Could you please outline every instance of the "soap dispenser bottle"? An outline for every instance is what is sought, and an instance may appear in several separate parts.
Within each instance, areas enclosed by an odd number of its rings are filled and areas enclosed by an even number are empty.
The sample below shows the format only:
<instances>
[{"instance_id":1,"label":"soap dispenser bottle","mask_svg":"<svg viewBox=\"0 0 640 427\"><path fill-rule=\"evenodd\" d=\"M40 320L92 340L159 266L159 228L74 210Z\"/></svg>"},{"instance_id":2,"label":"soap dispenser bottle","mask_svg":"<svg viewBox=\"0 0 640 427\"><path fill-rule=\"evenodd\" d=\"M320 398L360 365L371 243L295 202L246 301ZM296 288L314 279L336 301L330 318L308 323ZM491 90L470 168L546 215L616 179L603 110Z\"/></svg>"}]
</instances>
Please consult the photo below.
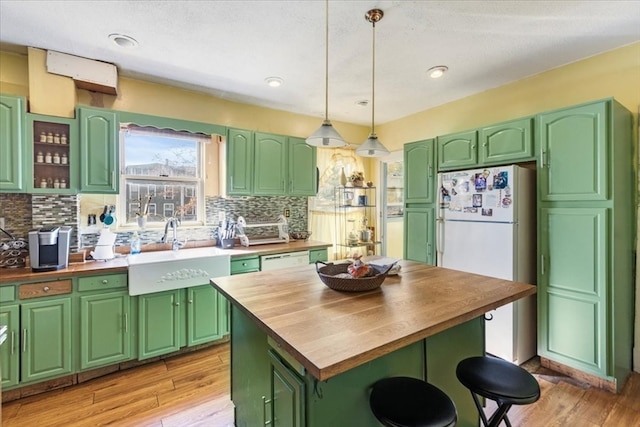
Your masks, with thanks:
<instances>
[{"instance_id":1,"label":"soap dispenser bottle","mask_svg":"<svg viewBox=\"0 0 640 427\"><path fill-rule=\"evenodd\" d=\"M139 254L141 251L141 244L140 239L138 234L135 230L134 232L131 239L130 246L130 254L132 255Z\"/></svg>"}]
</instances>

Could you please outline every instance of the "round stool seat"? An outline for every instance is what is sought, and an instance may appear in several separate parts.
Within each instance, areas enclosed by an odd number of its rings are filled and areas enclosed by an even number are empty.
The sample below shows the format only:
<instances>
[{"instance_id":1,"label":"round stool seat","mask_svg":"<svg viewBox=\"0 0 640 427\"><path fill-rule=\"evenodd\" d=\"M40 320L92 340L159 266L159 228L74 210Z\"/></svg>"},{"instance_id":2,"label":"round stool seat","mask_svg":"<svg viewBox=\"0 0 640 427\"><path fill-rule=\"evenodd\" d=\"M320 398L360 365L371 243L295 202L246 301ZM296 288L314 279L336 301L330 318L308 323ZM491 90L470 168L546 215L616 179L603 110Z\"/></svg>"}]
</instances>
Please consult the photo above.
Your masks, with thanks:
<instances>
[{"instance_id":1,"label":"round stool seat","mask_svg":"<svg viewBox=\"0 0 640 427\"><path fill-rule=\"evenodd\" d=\"M403 377L391 377L379 380L373 386L370 398L370 406L373 413L380 422L389 427L444 427L455 426L457 419L457 415L455 406L451 399L440 389L424 381L415 378Z\"/></svg>"},{"instance_id":2,"label":"round stool seat","mask_svg":"<svg viewBox=\"0 0 640 427\"><path fill-rule=\"evenodd\" d=\"M500 358L485 356L467 358L459 363L456 370L456 374L460 382L472 392L490 399L508 404L524 405L537 401L540 396L539 384L531 374L524 369Z\"/></svg>"}]
</instances>

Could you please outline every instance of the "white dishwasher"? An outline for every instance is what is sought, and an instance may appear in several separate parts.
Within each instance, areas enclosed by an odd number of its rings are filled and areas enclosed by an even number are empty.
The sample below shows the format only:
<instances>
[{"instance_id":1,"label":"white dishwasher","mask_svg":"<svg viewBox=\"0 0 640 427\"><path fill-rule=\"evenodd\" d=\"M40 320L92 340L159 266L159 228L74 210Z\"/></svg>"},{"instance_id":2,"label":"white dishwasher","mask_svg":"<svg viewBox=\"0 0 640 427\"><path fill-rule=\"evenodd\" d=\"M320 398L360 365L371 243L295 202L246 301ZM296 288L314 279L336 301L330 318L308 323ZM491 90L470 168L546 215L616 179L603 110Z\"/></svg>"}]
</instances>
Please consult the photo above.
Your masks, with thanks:
<instances>
[{"instance_id":1,"label":"white dishwasher","mask_svg":"<svg viewBox=\"0 0 640 427\"><path fill-rule=\"evenodd\" d=\"M308 265L309 263L309 251L300 251L296 252L291 252L279 254L266 255L260 256L261 264L261 271L268 271L299 266Z\"/></svg>"}]
</instances>

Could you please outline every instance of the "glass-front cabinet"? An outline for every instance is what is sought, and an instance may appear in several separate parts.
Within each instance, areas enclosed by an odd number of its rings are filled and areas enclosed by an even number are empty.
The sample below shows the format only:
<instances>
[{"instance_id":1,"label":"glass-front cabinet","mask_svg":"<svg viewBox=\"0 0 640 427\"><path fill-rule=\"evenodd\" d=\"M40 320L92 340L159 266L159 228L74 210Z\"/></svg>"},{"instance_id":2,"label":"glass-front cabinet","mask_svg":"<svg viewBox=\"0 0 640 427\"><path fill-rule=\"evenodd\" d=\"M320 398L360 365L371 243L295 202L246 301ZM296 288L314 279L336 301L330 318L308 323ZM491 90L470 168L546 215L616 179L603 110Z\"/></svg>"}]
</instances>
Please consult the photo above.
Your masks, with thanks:
<instances>
[{"instance_id":1,"label":"glass-front cabinet","mask_svg":"<svg viewBox=\"0 0 640 427\"><path fill-rule=\"evenodd\" d=\"M27 181L28 191L35 193L73 193L77 191L78 139L78 129L76 119L70 119L32 114L26 114L28 148L26 158Z\"/></svg>"}]
</instances>

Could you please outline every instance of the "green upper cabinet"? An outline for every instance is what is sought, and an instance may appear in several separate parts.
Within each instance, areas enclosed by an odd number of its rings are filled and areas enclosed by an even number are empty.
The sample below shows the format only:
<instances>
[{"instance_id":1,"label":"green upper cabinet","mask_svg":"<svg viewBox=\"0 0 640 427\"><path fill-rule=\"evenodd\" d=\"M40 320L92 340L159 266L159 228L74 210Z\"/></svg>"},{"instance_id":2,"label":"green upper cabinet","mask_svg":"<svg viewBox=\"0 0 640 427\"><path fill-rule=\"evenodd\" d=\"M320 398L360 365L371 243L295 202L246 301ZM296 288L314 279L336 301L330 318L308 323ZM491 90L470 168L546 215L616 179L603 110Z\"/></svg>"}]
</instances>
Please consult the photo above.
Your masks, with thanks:
<instances>
[{"instance_id":1,"label":"green upper cabinet","mask_svg":"<svg viewBox=\"0 0 640 427\"><path fill-rule=\"evenodd\" d=\"M78 189L78 179L80 166L79 151L79 137L77 119L71 119L27 113L26 118L25 170L27 183L26 188L29 193L76 194Z\"/></svg>"},{"instance_id":2,"label":"green upper cabinet","mask_svg":"<svg viewBox=\"0 0 640 427\"><path fill-rule=\"evenodd\" d=\"M23 168L24 145L23 141L25 106L25 101L23 97L19 97L6 95L0 95L0 191L24 191L25 187L24 183Z\"/></svg>"},{"instance_id":3,"label":"green upper cabinet","mask_svg":"<svg viewBox=\"0 0 640 427\"><path fill-rule=\"evenodd\" d=\"M480 129L478 134L479 142L479 165L497 164L501 164L531 160L535 160L534 153L534 142L533 135L534 119L529 117L498 124Z\"/></svg>"},{"instance_id":4,"label":"green upper cabinet","mask_svg":"<svg viewBox=\"0 0 640 427\"><path fill-rule=\"evenodd\" d=\"M307 144L304 139L289 137L288 140L288 194L292 196L311 196L316 194L317 190L317 175L316 171L317 163L317 150L313 147Z\"/></svg>"},{"instance_id":5,"label":"green upper cabinet","mask_svg":"<svg viewBox=\"0 0 640 427\"><path fill-rule=\"evenodd\" d=\"M228 129L227 136L227 194L232 195L282 196L315 196L317 183L316 166L316 148L307 145L302 139L278 135L234 129Z\"/></svg>"},{"instance_id":6,"label":"green upper cabinet","mask_svg":"<svg viewBox=\"0 0 640 427\"><path fill-rule=\"evenodd\" d=\"M472 167L478 165L478 160L477 145L478 135L477 130L469 131L446 135L437 137L438 170L458 169Z\"/></svg>"},{"instance_id":7,"label":"green upper cabinet","mask_svg":"<svg viewBox=\"0 0 640 427\"><path fill-rule=\"evenodd\" d=\"M608 200L607 186L609 162L608 153L610 149L609 136L611 131L607 113L608 103L595 103L542 114L538 118L538 128L540 155L538 184L541 201Z\"/></svg>"},{"instance_id":8,"label":"green upper cabinet","mask_svg":"<svg viewBox=\"0 0 640 427\"><path fill-rule=\"evenodd\" d=\"M113 111L86 107L79 107L78 112L80 135L80 191L92 193L108 193L117 194L119 185L118 148L118 122L117 113Z\"/></svg>"},{"instance_id":9,"label":"green upper cabinet","mask_svg":"<svg viewBox=\"0 0 640 427\"><path fill-rule=\"evenodd\" d=\"M253 147L253 133L250 131L234 129L228 129L227 140L227 193L231 195L248 195L252 194L253 188Z\"/></svg>"},{"instance_id":10,"label":"green upper cabinet","mask_svg":"<svg viewBox=\"0 0 640 427\"><path fill-rule=\"evenodd\" d=\"M254 195L285 195L286 191L287 170L286 166L287 158L287 138L283 136L273 135L256 132L254 136L255 140L254 151L255 155L254 162L255 167L254 178Z\"/></svg>"},{"instance_id":11,"label":"green upper cabinet","mask_svg":"<svg viewBox=\"0 0 640 427\"><path fill-rule=\"evenodd\" d=\"M404 149L405 181L405 203L435 203L435 197L434 193L435 189L434 147L435 140L433 139L426 140L405 144Z\"/></svg>"}]
</instances>

